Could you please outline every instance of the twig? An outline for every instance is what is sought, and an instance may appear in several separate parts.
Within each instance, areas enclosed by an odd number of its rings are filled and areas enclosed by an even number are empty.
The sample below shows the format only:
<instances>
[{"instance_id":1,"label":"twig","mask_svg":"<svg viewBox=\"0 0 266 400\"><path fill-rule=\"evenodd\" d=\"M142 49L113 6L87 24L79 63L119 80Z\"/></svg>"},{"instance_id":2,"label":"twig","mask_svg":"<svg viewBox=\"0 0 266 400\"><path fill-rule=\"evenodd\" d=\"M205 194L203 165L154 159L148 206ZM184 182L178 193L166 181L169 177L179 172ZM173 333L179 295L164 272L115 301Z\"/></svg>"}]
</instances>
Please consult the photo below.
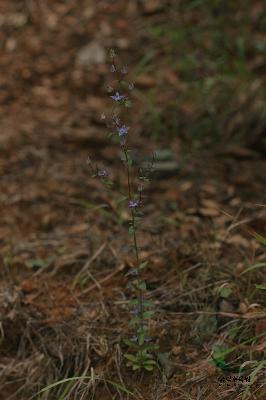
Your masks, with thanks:
<instances>
[{"instance_id":1,"label":"twig","mask_svg":"<svg viewBox=\"0 0 266 400\"><path fill-rule=\"evenodd\" d=\"M96 286L98 286L97 282L96 281L88 271L88 269L93 261L102 253L106 246L106 243L104 243L95 253L85 264L83 267L76 276L73 283L72 288L72 289L75 288L76 285L81 275L86 271L88 272L90 276L94 281Z\"/></svg>"},{"instance_id":2,"label":"twig","mask_svg":"<svg viewBox=\"0 0 266 400\"><path fill-rule=\"evenodd\" d=\"M125 268L125 264L123 263L114 271L110 273L110 274L103 278L99 281L98 280L98 285L96 284L94 284L90 286L86 289L82 291L82 293L77 297L81 297L85 294L87 294L91 291L95 289L99 285L103 285L101 284L105 283L119 273Z\"/></svg>"}]
</instances>

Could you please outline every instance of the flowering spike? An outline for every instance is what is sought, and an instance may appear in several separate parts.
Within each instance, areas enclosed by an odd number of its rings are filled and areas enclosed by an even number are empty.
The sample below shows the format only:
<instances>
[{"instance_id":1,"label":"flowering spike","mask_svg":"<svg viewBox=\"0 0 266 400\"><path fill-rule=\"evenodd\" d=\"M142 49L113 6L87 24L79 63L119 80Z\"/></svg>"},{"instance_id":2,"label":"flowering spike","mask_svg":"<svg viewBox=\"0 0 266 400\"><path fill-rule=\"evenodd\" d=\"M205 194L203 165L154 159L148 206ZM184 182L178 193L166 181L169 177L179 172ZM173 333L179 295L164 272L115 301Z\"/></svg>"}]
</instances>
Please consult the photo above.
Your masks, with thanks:
<instances>
[{"instance_id":1,"label":"flowering spike","mask_svg":"<svg viewBox=\"0 0 266 400\"><path fill-rule=\"evenodd\" d=\"M149 330L148 326L146 322L154 312L150 309L150 305L145 299L145 294L147 288L142 271L147 262L141 262L137 235L138 229L138 223L142 215L140 207L142 206L142 197L143 187L140 183L135 189L135 175L132 170L137 168L131 156L131 151L127 142L127 135L130 128L126 124L124 119L122 113L126 108L131 106L129 91L134 90L134 84L122 76L128 74L128 69L126 65L122 66L117 63L115 59L116 55L112 48L109 53L110 59L110 69L111 73L115 73L115 86L105 85L109 97L117 103L113 106L107 123L107 127L112 129L112 135L117 135L119 140L122 155L121 156L125 170L127 182L127 194L124 199L126 199L130 211L129 216L129 235L133 237L132 245L135 253L135 262L130 268L126 275L131 277L132 282L127 282L126 288L135 293L131 304L133 308L130 307L132 316L129 324L135 331L135 335L129 340L125 341L133 350L135 354L124 354L129 361L127 365L131 366L133 370L142 368L150 371L156 363L150 351L155 350L155 346L149 343L151 339L148 334ZM110 185L114 183L109 179L107 170L93 167L89 159L88 163L94 173L94 177L98 177L103 184ZM138 168L138 180L147 180L145 171ZM101 114L101 119L106 120L105 114ZM152 164L156 157L153 156Z\"/></svg>"}]
</instances>

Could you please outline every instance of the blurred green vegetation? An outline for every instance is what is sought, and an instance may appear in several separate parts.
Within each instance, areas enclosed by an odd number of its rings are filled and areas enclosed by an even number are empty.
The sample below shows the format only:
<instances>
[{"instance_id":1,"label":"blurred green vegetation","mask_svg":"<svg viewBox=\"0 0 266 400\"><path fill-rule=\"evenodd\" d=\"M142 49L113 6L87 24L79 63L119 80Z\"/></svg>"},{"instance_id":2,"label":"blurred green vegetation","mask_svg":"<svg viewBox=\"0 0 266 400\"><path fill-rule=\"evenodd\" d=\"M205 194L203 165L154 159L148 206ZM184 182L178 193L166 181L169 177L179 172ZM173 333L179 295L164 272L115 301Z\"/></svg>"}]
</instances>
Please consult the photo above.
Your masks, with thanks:
<instances>
[{"instance_id":1,"label":"blurred green vegetation","mask_svg":"<svg viewBox=\"0 0 266 400\"><path fill-rule=\"evenodd\" d=\"M197 0L191 1L183 0L178 2L173 1L169 7L165 7L165 12L147 22L144 29L148 38L150 53L140 60L137 71L149 74L153 73L156 78L156 88L149 89L145 96L145 120L146 129L158 138L162 135L180 135L189 141L203 143L223 142L228 143L244 141L248 145L261 147L266 124L266 101L265 96L266 68L266 20L265 5L263 1L246 0L227 2L220 0ZM164 71L169 69L175 74L176 81L175 86L168 82L169 87L165 86Z\"/></svg>"}]
</instances>

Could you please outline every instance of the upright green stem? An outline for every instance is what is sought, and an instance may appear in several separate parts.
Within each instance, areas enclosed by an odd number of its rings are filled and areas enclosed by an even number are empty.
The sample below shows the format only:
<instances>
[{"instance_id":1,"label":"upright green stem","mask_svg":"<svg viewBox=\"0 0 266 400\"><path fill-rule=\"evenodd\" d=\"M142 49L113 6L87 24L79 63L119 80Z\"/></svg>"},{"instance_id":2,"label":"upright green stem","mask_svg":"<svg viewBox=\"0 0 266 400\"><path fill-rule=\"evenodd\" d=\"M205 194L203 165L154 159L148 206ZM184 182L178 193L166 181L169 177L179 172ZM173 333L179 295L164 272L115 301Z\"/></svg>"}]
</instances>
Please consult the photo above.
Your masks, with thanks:
<instances>
[{"instance_id":1,"label":"upright green stem","mask_svg":"<svg viewBox=\"0 0 266 400\"><path fill-rule=\"evenodd\" d=\"M140 271L141 273L139 266L140 266L139 257L139 253L137 241L136 228L135 214L133 209L131 209L131 218L133 229L133 235L134 247L137 266L138 274L139 278L140 276ZM131 178L129 161L126 147L123 147L123 150L126 162L127 170L127 175L128 193L128 197L129 201L133 200L131 186ZM141 289L138 289L138 299L140 310L140 316L142 320L143 314L143 293Z\"/></svg>"}]
</instances>

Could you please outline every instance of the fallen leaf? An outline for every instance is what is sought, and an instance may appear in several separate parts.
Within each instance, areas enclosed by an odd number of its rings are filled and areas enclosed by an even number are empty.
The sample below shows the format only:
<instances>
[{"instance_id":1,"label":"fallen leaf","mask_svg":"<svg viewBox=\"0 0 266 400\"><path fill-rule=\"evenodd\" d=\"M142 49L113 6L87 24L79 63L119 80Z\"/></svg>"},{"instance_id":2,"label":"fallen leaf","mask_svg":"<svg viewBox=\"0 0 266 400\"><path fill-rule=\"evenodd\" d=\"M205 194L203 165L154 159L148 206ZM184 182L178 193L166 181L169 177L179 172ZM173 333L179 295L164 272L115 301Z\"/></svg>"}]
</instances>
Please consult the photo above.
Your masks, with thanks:
<instances>
[{"instance_id":1,"label":"fallen leaf","mask_svg":"<svg viewBox=\"0 0 266 400\"><path fill-rule=\"evenodd\" d=\"M237 234L230 237L226 240L226 244L227 243L239 246L246 248L250 248L250 241L244 238L243 236Z\"/></svg>"}]
</instances>

